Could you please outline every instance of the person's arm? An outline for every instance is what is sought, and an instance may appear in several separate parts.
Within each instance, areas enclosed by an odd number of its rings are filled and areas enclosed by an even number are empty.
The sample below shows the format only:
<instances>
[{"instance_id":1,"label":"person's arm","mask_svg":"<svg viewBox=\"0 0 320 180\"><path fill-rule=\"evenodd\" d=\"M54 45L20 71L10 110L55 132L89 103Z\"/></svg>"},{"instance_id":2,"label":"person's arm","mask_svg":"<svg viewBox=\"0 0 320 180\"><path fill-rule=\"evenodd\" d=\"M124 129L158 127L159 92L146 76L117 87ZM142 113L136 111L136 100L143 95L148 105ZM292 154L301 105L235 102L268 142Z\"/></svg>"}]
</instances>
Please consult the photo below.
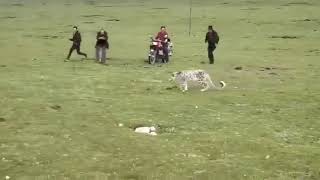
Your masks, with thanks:
<instances>
[{"instance_id":1,"label":"person's arm","mask_svg":"<svg viewBox=\"0 0 320 180\"><path fill-rule=\"evenodd\" d=\"M155 39L159 39L160 36L160 32L158 32L155 38Z\"/></svg>"},{"instance_id":2,"label":"person's arm","mask_svg":"<svg viewBox=\"0 0 320 180\"><path fill-rule=\"evenodd\" d=\"M216 40L216 44L220 43L219 42L219 36L217 32L215 30Z\"/></svg>"},{"instance_id":3,"label":"person's arm","mask_svg":"<svg viewBox=\"0 0 320 180\"><path fill-rule=\"evenodd\" d=\"M83 41L82 40L80 32L79 33L79 42Z\"/></svg>"},{"instance_id":4,"label":"person's arm","mask_svg":"<svg viewBox=\"0 0 320 180\"><path fill-rule=\"evenodd\" d=\"M109 33L105 32L105 38L107 42L108 40L108 34Z\"/></svg>"},{"instance_id":5,"label":"person's arm","mask_svg":"<svg viewBox=\"0 0 320 180\"><path fill-rule=\"evenodd\" d=\"M74 41L75 33L72 38L69 38L70 41Z\"/></svg>"},{"instance_id":6,"label":"person's arm","mask_svg":"<svg viewBox=\"0 0 320 180\"><path fill-rule=\"evenodd\" d=\"M207 43L209 38L209 34L207 33L206 32L205 43Z\"/></svg>"}]
</instances>

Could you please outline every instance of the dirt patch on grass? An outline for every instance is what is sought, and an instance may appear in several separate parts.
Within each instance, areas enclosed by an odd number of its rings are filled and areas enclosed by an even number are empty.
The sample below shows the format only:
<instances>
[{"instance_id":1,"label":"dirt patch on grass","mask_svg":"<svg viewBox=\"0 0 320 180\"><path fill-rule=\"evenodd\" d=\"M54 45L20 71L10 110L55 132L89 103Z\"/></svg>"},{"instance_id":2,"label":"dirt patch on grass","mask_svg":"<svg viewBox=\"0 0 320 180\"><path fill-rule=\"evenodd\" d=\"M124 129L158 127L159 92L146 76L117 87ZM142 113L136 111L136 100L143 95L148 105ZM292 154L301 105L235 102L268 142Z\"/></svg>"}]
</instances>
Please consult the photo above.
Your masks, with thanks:
<instances>
[{"instance_id":1,"label":"dirt patch on grass","mask_svg":"<svg viewBox=\"0 0 320 180\"><path fill-rule=\"evenodd\" d=\"M260 10L260 8L254 7L250 7L241 9L239 10L251 11Z\"/></svg>"},{"instance_id":2,"label":"dirt patch on grass","mask_svg":"<svg viewBox=\"0 0 320 180\"><path fill-rule=\"evenodd\" d=\"M86 24L94 24L96 22L90 21L87 21L82 23Z\"/></svg>"},{"instance_id":3,"label":"dirt patch on grass","mask_svg":"<svg viewBox=\"0 0 320 180\"><path fill-rule=\"evenodd\" d=\"M155 7L150 9L161 10L166 10L170 8L160 7Z\"/></svg>"},{"instance_id":4,"label":"dirt patch on grass","mask_svg":"<svg viewBox=\"0 0 320 180\"><path fill-rule=\"evenodd\" d=\"M0 122L5 122L7 120L5 118L1 117L0 118Z\"/></svg>"},{"instance_id":5,"label":"dirt patch on grass","mask_svg":"<svg viewBox=\"0 0 320 180\"><path fill-rule=\"evenodd\" d=\"M308 50L308 52L320 52L320 49L310 49L312 50Z\"/></svg>"},{"instance_id":6,"label":"dirt patch on grass","mask_svg":"<svg viewBox=\"0 0 320 180\"><path fill-rule=\"evenodd\" d=\"M1 17L1 19L16 19L18 17L14 16L3 16L5 17Z\"/></svg>"},{"instance_id":7,"label":"dirt patch on grass","mask_svg":"<svg viewBox=\"0 0 320 180\"><path fill-rule=\"evenodd\" d=\"M97 6L94 7L96 7L100 8L98 7L104 8L115 7L111 5L101 5Z\"/></svg>"},{"instance_id":8,"label":"dirt patch on grass","mask_svg":"<svg viewBox=\"0 0 320 180\"><path fill-rule=\"evenodd\" d=\"M274 72L270 72L269 75L279 75L279 74Z\"/></svg>"},{"instance_id":9,"label":"dirt patch on grass","mask_svg":"<svg viewBox=\"0 0 320 180\"><path fill-rule=\"evenodd\" d=\"M90 0L86 0L85 3L85 4L90 5L96 5L96 1Z\"/></svg>"},{"instance_id":10,"label":"dirt patch on grass","mask_svg":"<svg viewBox=\"0 0 320 180\"><path fill-rule=\"evenodd\" d=\"M96 14L92 15L83 15L80 17L89 18L102 17L104 17L104 15L99 15Z\"/></svg>"},{"instance_id":11,"label":"dirt patch on grass","mask_svg":"<svg viewBox=\"0 0 320 180\"><path fill-rule=\"evenodd\" d=\"M294 22L309 22L314 20L310 19L307 18L307 19L293 20L291 21Z\"/></svg>"},{"instance_id":12,"label":"dirt patch on grass","mask_svg":"<svg viewBox=\"0 0 320 180\"><path fill-rule=\"evenodd\" d=\"M312 49L305 51L310 54L319 55L320 55L320 49Z\"/></svg>"},{"instance_id":13,"label":"dirt patch on grass","mask_svg":"<svg viewBox=\"0 0 320 180\"><path fill-rule=\"evenodd\" d=\"M271 36L270 38L279 39L297 39L302 38L298 36L286 35L273 35L275 36Z\"/></svg>"},{"instance_id":14,"label":"dirt patch on grass","mask_svg":"<svg viewBox=\"0 0 320 180\"><path fill-rule=\"evenodd\" d=\"M271 70L276 68L268 67L260 67L260 71Z\"/></svg>"},{"instance_id":15,"label":"dirt patch on grass","mask_svg":"<svg viewBox=\"0 0 320 180\"><path fill-rule=\"evenodd\" d=\"M239 71L243 69L241 66L238 66L234 68L234 69Z\"/></svg>"},{"instance_id":16,"label":"dirt patch on grass","mask_svg":"<svg viewBox=\"0 0 320 180\"><path fill-rule=\"evenodd\" d=\"M55 110L60 110L62 107L59 105L53 105L49 107L52 109Z\"/></svg>"},{"instance_id":17,"label":"dirt patch on grass","mask_svg":"<svg viewBox=\"0 0 320 180\"><path fill-rule=\"evenodd\" d=\"M320 24L320 19L314 19L306 18L304 19L298 19L292 20L289 22L294 23L299 23L303 24L310 23Z\"/></svg>"},{"instance_id":18,"label":"dirt patch on grass","mask_svg":"<svg viewBox=\"0 0 320 180\"><path fill-rule=\"evenodd\" d=\"M112 18L113 19L108 19L104 21L110 21L113 22L111 21L116 22L120 21L120 19Z\"/></svg>"},{"instance_id":19,"label":"dirt patch on grass","mask_svg":"<svg viewBox=\"0 0 320 180\"><path fill-rule=\"evenodd\" d=\"M289 2L291 3L287 3L280 6L312 6L315 4L308 2Z\"/></svg>"},{"instance_id":20,"label":"dirt patch on grass","mask_svg":"<svg viewBox=\"0 0 320 180\"><path fill-rule=\"evenodd\" d=\"M14 3L12 4L11 5L11 6L18 7L23 7L25 5L21 3Z\"/></svg>"},{"instance_id":21,"label":"dirt patch on grass","mask_svg":"<svg viewBox=\"0 0 320 180\"><path fill-rule=\"evenodd\" d=\"M39 36L39 38L46 39L58 39L59 37L60 36L52 35L42 35L44 36Z\"/></svg>"},{"instance_id":22,"label":"dirt patch on grass","mask_svg":"<svg viewBox=\"0 0 320 180\"><path fill-rule=\"evenodd\" d=\"M260 71L265 71L280 70L288 70L291 68L281 67L260 67Z\"/></svg>"},{"instance_id":23,"label":"dirt patch on grass","mask_svg":"<svg viewBox=\"0 0 320 180\"><path fill-rule=\"evenodd\" d=\"M170 86L172 87L167 87L166 90L175 90L179 88L176 86Z\"/></svg>"},{"instance_id":24,"label":"dirt patch on grass","mask_svg":"<svg viewBox=\"0 0 320 180\"><path fill-rule=\"evenodd\" d=\"M291 49L287 48L279 48L271 47L273 48L268 48L268 50L275 51L287 51Z\"/></svg>"}]
</instances>

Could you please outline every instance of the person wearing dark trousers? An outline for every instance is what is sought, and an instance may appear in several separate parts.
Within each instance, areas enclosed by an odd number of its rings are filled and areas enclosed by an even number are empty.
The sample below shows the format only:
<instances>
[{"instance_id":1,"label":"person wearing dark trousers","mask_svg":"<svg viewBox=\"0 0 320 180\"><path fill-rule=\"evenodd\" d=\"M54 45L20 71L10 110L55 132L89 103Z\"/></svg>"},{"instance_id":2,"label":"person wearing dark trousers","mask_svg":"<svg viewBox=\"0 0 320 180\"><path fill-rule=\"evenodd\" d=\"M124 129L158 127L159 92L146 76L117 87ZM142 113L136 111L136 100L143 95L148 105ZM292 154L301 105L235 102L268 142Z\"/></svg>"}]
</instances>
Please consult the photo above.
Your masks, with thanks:
<instances>
[{"instance_id":1,"label":"person wearing dark trousers","mask_svg":"<svg viewBox=\"0 0 320 180\"><path fill-rule=\"evenodd\" d=\"M214 57L213 53L216 48L216 44L217 45L219 41L219 37L217 32L214 30L213 29L212 25L208 26L208 32L206 34L205 43L208 43L208 50L207 48L209 61L210 64L214 64Z\"/></svg>"},{"instance_id":2,"label":"person wearing dark trousers","mask_svg":"<svg viewBox=\"0 0 320 180\"><path fill-rule=\"evenodd\" d=\"M163 63L167 63L169 62L169 58L168 43L169 36L166 30L166 27L165 26L161 26L160 31L161 32L158 32L155 38L156 39L160 41L162 45L164 56L165 54L165 58Z\"/></svg>"},{"instance_id":3,"label":"person wearing dark trousers","mask_svg":"<svg viewBox=\"0 0 320 180\"><path fill-rule=\"evenodd\" d=\"M80 50L81 42L82 38L81 40L81 35L79 31L78 32L78 28L79 27L75 26L72 28L74 29L73 36L71 39L68 39L73 42L73 43L69 51L69 53L66 60L68 61L69 60L71 55L74 50L76 50L78 55L82 55L86 57L84 58L87 58L87 54L86 53L82 53Z\"/></svg>"},{"instance_id":4,"label":"person wearing dark trousers","mask_svg":"<svg viewBox=\"0 0 320 180\"><path fill-rule=\"evenodd\" d=\"M108 33L103 29L102 29L97 33L96 40L96 47L95 45L96 51L96 61L101 63L106 64L106 53L107 49L109 49L108 37Z\"/></svg>"}]
</instances>

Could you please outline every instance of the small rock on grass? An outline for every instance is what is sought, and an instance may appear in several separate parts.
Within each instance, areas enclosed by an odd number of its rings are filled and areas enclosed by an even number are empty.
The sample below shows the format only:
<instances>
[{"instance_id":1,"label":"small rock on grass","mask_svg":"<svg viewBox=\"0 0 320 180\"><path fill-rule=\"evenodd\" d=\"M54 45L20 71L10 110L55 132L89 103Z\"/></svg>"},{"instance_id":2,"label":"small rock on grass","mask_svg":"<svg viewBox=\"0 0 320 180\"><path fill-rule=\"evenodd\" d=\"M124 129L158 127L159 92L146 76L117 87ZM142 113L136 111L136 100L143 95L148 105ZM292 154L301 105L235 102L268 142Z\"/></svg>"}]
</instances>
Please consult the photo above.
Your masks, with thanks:
<instances>
[{"instance_id":1,"label":"small rock on grass","mask_svg":"<svg viewBox=\"0 0 320 180\"><path fill-rule=\"evenodd\" d=\"M149 127L139 127L135 128L134 132L135 131L137 133L141 133L150 135L155 136L157 135L156 130L157 129L153 126Z\"/></svg>"},{"instance_id":2,"label":"small rock on grass","mask_svg":"<svg viewBox=\"0 0 320 180\"><path fill-rule=\"evenodd\" d=\"M5 122L7 120L4 118L0 117L0 122Z\"/></svg>"},{"instance_id":3,"label":"small rock on grass","mask_svg":"<svg viewBox=\"0 0 320 180\"><path fill-rule=\"evenodd\" d=\"M233 69L237 70L241 70L244 69L240 66L238 66Z\"/></svg>"}]
</instances>

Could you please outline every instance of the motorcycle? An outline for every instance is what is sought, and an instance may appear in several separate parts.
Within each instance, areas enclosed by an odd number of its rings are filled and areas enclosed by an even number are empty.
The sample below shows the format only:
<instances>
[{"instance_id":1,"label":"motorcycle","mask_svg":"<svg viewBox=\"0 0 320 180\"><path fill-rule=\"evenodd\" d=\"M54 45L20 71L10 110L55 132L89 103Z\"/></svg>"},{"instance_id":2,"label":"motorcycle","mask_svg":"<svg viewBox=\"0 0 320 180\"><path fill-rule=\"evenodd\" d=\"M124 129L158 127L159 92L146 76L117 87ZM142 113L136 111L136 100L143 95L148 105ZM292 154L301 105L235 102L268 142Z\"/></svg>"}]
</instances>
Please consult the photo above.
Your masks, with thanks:
<instances>
[{"instance_id":1,"label":"motorcycle","mask_svg":"<svg viewBox=\"0 0 320 180\"><path fill-rule=\"evenodd\" d=\"M164 48L161 41L154 39L151 36L151 42L149 50L148 59L149 64L155 64L155 63L160 61L160 59L162 63L165 63L166 61L166 56L164 52Z\"/></svg>"}]
</instances>

